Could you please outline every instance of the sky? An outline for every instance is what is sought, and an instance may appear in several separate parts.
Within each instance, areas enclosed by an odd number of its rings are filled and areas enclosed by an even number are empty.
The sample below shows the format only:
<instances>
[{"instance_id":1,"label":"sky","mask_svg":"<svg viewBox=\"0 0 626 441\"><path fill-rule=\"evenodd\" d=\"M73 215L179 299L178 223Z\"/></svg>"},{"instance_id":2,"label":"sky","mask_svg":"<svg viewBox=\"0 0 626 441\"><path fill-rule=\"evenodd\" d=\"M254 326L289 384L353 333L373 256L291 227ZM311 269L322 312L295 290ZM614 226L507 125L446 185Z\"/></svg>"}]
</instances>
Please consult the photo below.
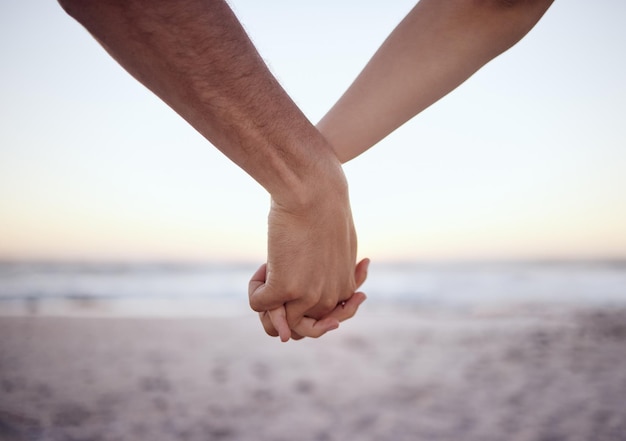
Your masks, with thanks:
<instances>
[{"instance_id":1,"label":"sky","mask_svg":"<svg viewBox=\"0 0 626 441\"><path fill-rule=\"evenodd\" d=\"M345 167L359 241L359 255L377 260L557 259L626 258L626 86L626 1L608 0L594 4L580 0L557 0L536 27L516 46L490 63L465 83ZM169 108L120 68L78 24L68 17L54 1L19 0L0 4L0 259L263 260L265 253L269 196L255 181L234 165ZM230 3L273 73L312 122L318 121L348 86L379 45L416 2L412 1L344 1L234 0Z\"/></svg>"}]
</instances>

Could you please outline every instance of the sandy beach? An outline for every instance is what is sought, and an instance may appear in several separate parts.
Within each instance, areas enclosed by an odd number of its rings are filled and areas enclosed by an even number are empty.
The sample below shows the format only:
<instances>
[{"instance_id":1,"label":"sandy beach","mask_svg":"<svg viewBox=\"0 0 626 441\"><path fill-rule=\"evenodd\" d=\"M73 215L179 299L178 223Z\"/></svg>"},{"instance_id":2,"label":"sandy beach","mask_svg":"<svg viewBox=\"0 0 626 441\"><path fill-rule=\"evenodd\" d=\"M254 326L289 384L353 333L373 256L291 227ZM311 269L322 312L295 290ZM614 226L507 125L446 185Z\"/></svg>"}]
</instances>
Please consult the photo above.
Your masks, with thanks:
<instances>
[{"instance_id":1,"label":"sandy beach","mask_svg":"<svg viewBox=\"0 0 626 441\"><path fill-rule=\"evenodd\" d=\"M497 313L416 311L398 314L365 312L324 338L283 344L264 335L255 317L175 319L0 317L0 439L4 441L38 440L154 440L260 440L283 441L378 440L583 441L626 440L626 310L511 311Z\"/></svg>"}]
</instances>

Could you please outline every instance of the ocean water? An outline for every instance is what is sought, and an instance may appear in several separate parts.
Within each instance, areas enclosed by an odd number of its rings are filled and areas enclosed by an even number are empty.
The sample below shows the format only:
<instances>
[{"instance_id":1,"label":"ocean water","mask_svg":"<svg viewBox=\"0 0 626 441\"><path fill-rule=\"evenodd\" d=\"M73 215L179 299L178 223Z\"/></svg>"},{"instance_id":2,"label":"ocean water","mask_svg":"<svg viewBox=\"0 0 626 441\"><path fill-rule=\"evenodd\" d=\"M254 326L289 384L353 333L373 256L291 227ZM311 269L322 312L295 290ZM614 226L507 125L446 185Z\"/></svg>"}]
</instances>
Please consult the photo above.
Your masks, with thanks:
<instances>
[{"instance_id":1,"label":"ocean water","mask_svg":"<svg viewBox=\"0 0 626 441\"><path fill-rule=\"evenodd\" d=\"M63 263L41 262L1 262L0 267L0 315L159 316L227 316L249 314L246 284L258 265L247 263L196 263L192 264L142 263ZM589 261L585 262L513 262L445 263L405 262L371 264L368 280L362 288L368 295L367 308L382 309L386 307L416 308L461 309L489 306L540 306L545 305L626 306L626 261Z\"/></svg>"}]
</instances>

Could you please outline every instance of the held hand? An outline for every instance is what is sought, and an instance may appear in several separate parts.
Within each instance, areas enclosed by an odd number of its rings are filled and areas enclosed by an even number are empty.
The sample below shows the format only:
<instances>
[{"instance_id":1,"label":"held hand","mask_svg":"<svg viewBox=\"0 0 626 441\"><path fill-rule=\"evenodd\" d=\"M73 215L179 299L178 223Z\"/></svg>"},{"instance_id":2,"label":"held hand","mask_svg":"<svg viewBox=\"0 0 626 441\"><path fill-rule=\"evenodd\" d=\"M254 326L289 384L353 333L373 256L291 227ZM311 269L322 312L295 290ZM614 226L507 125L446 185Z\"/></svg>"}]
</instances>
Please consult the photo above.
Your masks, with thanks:
<instances>
[{"instance_id":1,"label":"held hand","mask_svg":"<svg viewBox=\"0 0 626 441\"><path fill-rule=\"evenodd\" d=\"M356 260L356 237L347 194L347 186L329 185L322 181L318 185L315 197L296 209L286 207L273 199L268 221L268 259L265 280L255 282L250 291L250 304L253 310L262 312L285 306L289 328L294 329L305 316L319 319L331 312L339 302L346 300L357 290L354 271Z\"/></svg>"},{"instance_id":2,"label":"held hand","mask_svg":"<svg viewBox=\"0 0 626 441\"><path fill-rule=\"evenodd\" d=\"M272 310L259 313L260 319L267 334L275 337L280 335L281 341L286 342L290 338L298 340L304 337L317 338L338 327L339 323L354 316L358 308L366 298L365 294L361 292L355 292L347 301L343 301L339 304L327 315L319 320L308 317L304 317L293 330L290 329L286 319L286 310L283 305ZM355 278L358 289L366 280L369 263L369 259L364 259L355 267ZM258 285L265 282L266 272L266 266L264 263L252 277L249 286L250 295Z\"/></svg>"}]
</instances>

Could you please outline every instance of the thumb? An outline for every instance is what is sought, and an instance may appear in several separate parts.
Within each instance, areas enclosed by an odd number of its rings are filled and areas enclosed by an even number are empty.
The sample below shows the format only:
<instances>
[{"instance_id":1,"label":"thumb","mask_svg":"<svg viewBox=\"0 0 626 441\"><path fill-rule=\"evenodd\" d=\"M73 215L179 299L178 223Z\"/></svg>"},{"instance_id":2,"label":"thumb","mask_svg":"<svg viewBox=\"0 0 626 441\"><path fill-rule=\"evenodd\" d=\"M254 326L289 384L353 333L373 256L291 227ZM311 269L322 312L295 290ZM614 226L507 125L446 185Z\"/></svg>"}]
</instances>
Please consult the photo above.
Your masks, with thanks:
<instances>
[{"instance_id":1,"label":"thumb","mask_svg":"<svg viewBox=\"0 0 626 441\"><path fill-rule=\"evenodd\" d=\"M253 275L249 283L248 288L249 302L251 309L257 312L262 312L272 310L282 306L284 302L279 299L273 298L273 292L266 282L267 274L267 264L263 264Z\"/></svg>"},{"instance_id":2,"label":"thumb","mask_svg":"<svg viewBox=\"0 0 626 441\"><path fill-rule=\"evenodd\" d=\"M358 263L355 269L355 275L356 289L359 289L364 282L365 282L367 278L370 261L370 259L366 258Z\"/></svg>"}]
</instances>

